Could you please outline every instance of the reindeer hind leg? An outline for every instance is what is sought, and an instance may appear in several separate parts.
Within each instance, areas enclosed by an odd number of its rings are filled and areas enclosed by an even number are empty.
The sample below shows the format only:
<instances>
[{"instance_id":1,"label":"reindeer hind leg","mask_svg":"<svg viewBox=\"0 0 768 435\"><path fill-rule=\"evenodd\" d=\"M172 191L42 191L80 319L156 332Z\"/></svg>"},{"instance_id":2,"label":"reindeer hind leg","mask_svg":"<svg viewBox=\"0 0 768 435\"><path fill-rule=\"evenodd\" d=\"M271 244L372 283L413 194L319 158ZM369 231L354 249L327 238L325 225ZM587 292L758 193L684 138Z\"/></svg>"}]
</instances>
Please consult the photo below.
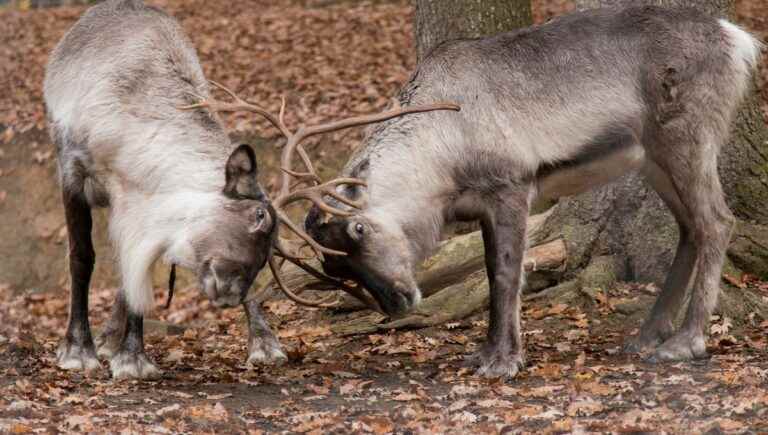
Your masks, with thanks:
<instances>
[{"instance_id":1,"label":"reindeer hind leg","mask_svg":"<svg viewBox=\"0 0 768 435\"><path fill-rule=\"evenodd\" d=\"M643 169L643 173L647 181L659 195L672 212L678 224L679 236L677 248L675 256L662 288L662 292L656 300L649 316L642 326L638 335L628 340L623 350L628 353L641 353L654 349L674 334L674 322L678 315L683 304L686 292L690 285L691 278L696 267L696 248L693 242L692 233L692 221L675 188L670 179L660 167L652 161L648 161Z\"/></svg>"},{"instance_id":2,"label":"reindeer hind leg","mask_svg":"<svg viewBox=\"0 0 768 435\"><path fill-rule=\"evenodd\" d=\"M654 362L688 360L707 356L705 332L712 312L717 302L721 272L735 219L725 201L717 170L717 156L720 143L724 141L725 134L719 134L715 131L700 128L694 140L678 141L676 150L668 149L664 164L660 165L671 181L679 195L680 203L688 212L695 262L695 271L690 301L683 324L680 330L658 347L650 359ZM691 132L694 128L689 128L682 131ZM677 135L683 139L688 135Z\"/></svg>"}]
</instances>

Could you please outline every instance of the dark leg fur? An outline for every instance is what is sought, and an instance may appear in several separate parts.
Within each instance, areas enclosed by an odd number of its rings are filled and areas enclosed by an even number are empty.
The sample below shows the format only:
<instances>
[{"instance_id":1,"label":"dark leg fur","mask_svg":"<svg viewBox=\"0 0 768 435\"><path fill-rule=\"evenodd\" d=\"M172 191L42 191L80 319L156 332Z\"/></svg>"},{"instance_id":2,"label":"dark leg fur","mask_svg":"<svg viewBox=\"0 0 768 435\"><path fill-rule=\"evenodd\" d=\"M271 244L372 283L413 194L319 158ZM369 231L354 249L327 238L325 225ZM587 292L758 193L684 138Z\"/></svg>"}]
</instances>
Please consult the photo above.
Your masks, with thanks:
<instances>
[{"instance_id":1,"label":"dark leg fur","mask_svg":"<svg viewBox=\"0 0 768 435\"><path fill-rule=\"evenodd\" d=\"M477 356L480 363L478 374L487 377L513 378L524 365L524 350L522 340L520 321L521 304L520 299L523 276L522 263L526 245L526 221L528 214L528 189L516 185L505 192L499 192L481 222L485 249L485 258L490 287L490 309L487 341Z\"/></svg>"},{"instance_id":2,"label":"dark leg fur","mask_svg":"<svg viewBox=\"0 0 768 435\"><path fill-rule=\"evenodd\" d=\"M286 361L287 357L283 351L278 340L273 333L264 319L262 310L258 301L253 300L242 304L246 314L249 328L248 356L247 363L254 365L261 365L270 364L279 365Z\"/></svg>"},{"instance_id":3,"label":"dark leg fur","mask_svg":"<svg viewBox=\"0 0 768 435\"><path fill-rule=\"evenodd\" d=\"M118 350L110 362L110 366L113 378L118 379L157 379L163 374L151 361L144 352L143 329L143 316L132 313L128 310L125 334Z\"/></svg>"},{"instance_id":4,"label":"dark leg fur","mask_svg":"<svg viewBox=\"0 0 768 435\"><path fill-rule=\"evenodd\" d=\"M91 236L92 224L91 208L81 194L73 194L65 188L63 194L63 200L69 239L71 287L70 296L71 296L68 326L66 334L57 351L58 367L65 369L74 369L91 370L100 367L96 355L88 318L88 298L90 279L94 267L95 257Z\"/></svg>"},{"instance_id":5,"label":"dark leg fur","mask_svg":"<svg viewBox=\"0 0 768 435\"><path fill-rule=\"evenodd\" d=\"M119 290L115 302L112 308L110 318L103 330L96 340L97 353L100 358L110 359L115 355L119 348L126 331L127 313L127 303L122 290Z\"/></svg>"}]
</instances>

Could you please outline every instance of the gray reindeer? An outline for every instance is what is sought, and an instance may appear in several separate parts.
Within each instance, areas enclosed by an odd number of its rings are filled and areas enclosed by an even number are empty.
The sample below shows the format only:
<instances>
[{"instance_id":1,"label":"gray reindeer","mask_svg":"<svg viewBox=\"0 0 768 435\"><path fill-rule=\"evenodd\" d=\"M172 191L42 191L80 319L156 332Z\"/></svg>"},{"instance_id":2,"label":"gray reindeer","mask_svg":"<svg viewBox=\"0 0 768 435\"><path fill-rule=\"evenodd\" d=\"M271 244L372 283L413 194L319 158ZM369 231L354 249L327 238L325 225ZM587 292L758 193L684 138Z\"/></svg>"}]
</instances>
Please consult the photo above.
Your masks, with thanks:
<instances>
[{"instance_id":1,"label":"gray reindeer","mask_svg":"<svg viewBox=\"0 0 768 435\"><path fill-rule=\"evenodd\" d=\"M252 149L246 145L233 147L218 117L202 111L184 111L178 107L195 102L191 95L208 95L209 87L192 46L175 20L138 0L111 0L89 9L52 52L46 73L44 91L52 138L57 148L59 172L69 238L71 285L70 315L67 331L57 353L60 368L89 370L99 367L88 319L88 289L95 258L91 236L92 224L91 207L110 207L109 234L116 248L122 282L112 321L101 338L100 353L111 357L110 365L114 378L156 378L161 373L143 351L143 317L154 305L150 269L158 259L196 271L202 291L219 307L239 305L260 269L264 266L277 231L277 216L257 180L257 163Z\"/></svg>"},{"instance_id":2,"label":"gray reindeer","mask_svg":"<svg viewBox=\"0 0 768 435\"><path fill-rule=\"evenodd\" d=\"M520 326L520 294L524 281L522 263L526 245L526 220L532 200L538 196L553 198L576 194L614 180L632 171L640 171L667 204L680 226L678 250L661 293L639 334L625 345L629 352L649 351L654 361L681 361L705 356L705 328L718 297L720 275L734 220L724 200L717 170L718 151L728 138L730 122L750 85L761 47L757 40L734 24L691 9L666 9L652 6L584 11L548 23L492 37L444 42L427 55L398 96L404 106L428 100L449 100L461 105L461 112L436 112L394 120L374 128L341 175L363 178L368 186L346 186L339 192L365 205L354 216L322 219L320 210L313 208L304 222L309 234L323 245L348 252L347 257L327 257L323 264L326 273L362 282L387 313L405 313L419 303L420 291L414 277L414 267L434 251L448 223L477 219L481 224L491 296L487 341L478 353L479 374L489 377L514 377L525 361ZM682 327L675 332L673 324L692 281L692 295Z\"/></svg>"}]
</instances>

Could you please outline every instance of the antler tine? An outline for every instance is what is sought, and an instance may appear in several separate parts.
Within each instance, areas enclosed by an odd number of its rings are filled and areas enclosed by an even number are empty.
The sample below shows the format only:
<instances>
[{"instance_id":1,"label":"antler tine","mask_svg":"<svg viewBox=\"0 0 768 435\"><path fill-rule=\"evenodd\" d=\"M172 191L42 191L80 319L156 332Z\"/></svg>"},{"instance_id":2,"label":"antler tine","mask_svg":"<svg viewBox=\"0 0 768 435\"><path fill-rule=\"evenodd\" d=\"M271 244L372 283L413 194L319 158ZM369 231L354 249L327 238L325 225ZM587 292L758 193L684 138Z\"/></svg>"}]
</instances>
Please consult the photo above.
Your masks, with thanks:
<instances>
[{"instance_id":1,"label":"antler tine","mask_svg":"<svg viewBox=\"0 0 768 435\"><path fill-rule=\"evenodd\" d=\"M230 89L222 84L218 82L213 80L209 80L210 84L226 93L234 100L239 103L243 103L246 102Z\"/></svg>"},{"instance_id":2,"label":"antler tine","mask_svg":"<svg viewBox=\"0 0 768 435\"><path fill-rule=\"evenodd\" d=\"M306 151L301 144L297 144L296 149L307 171L315 176L317 180L317 184L320 184L321 181L315 170L313 165Z\"/></svg>"},{"instance_id":3,"label":"antler tine","mask_svg":"<svg viewBox=\"0 0 768 435\"><path fill-rule=\"evenodd\" d=\"M356 209L362 209L363 203L359 201L355 201L348 198L338 193L334 189L329 189L326 191L324 193L342 203Z\"/></svg>"},{"instance_id":4,"label":"antler tine","mask_svg":"<svg viewBox=\"0 0 768 435\"><path fill-rule=\"evenodd\" d=\"M310 200L319 207L327 207L326 211L330 213L344 216L348 213L344 210L333 207L327 204L323 200L323 196L331 196L348 205L355 207L354 202L342 196L335 192L334 188L340 185L367 185L365 181L354 178L338 178L319 185L304 188L290 192L286 195L282 195L272 202L276 208L282 208L292 203L302 199Z\"/></svg>"},{"instance_id":5,"label":"antler tine","mask_svg":"<svg viewBox=\"0 0 768 435\"><path fill-rule=\"evenodd\" d=\"M290 251L286 245L295 244L291 240L279 237L275 240L274 247L275 249L274 254L279 256L288 260L299 260L297 261L305 260L309 260L315 257L302 257L298 255L302 247L310 246L306 241L302 240L301 245L295 249L295 253Z\"/></svg>"},{"instance_id":6,"label":"antler tine","mask_svg":"<svg viewBox=\"0 0 768 435\"><path fill-rule=\"evenodd\" d=\"M233 91L224 85L211 79L209 82L215 87L227 94L234 101L229 103L219 101L212 97L206 98L202 98L198 95L190 93L200 99L199 103L181 107L182 110L187 110L201 108L206 108L211 111L218 113L244 111L258 114L263 117L288 138L292 135L286 126L283 121L282 116L276 117L267 110L240 97ZM283 97L281 108L281 114L284 110L285 104L285 100Z\"/></svg>"},{"instance_id":7,"label":"antler tine","mask_svg":"<svg viewBox=\"0 0 768 435\"><path fill-rule=\"evenodd\" d=\"M285 258L290 262L316 278L327 282L334 285L338 288L343 290L354 297L373 310L383 314L383 311L377 302L361 288L356 286L349 286L344 282L331 277L298 259Z\"/></svg>"},{"instance_id":8,"label":"antler tine","mask_svg":"<svg viewBox=\"0 0 768 435\"><path fill-rule=\"evenodd\" d=\"M329 303L333 300L338 298L334 293L325 298L318 301L314 301L300 297L285 285L280 274L280 269L282 266L282 262L278 265L273 256L269 260L269 265L276 283L286 295L290 299L296 303L308 306L327 308L337 305L334 303Z\"/></svg>"},{"instance_id":9,"label":"antler tine","mask_svg":"<svg viewBox=\"0 0 768 435\"><path fill-rule=\"evenodd\" d=\"M284 117L286 105L286 98L283 96L281 96L281 105L278 117L279 122L283 125L285 125L284 122Z\"/></svg>"},{"instance_id":10,"label":"antler tine","mask_svg":"<svg viewBox=\"0 0 768 435\"><path fill-rule=\"evenodd\" d=\"M400 106L375 114L357 116L334 122L301 128L296 133L297 138L296 141L299 142L312 136L363 125L381 122L394 118L408 114L420 113L443 110L459 111L461 107L452 103L436 103L432 104L402 107Z\"/></svg>"},{"instance_id":11,"label":"antler tine","mask_svg":"<svg viewBox=\"0 0 768 435\"><path fill-rule=\"evenodd\" d=\"M282 208L292 203L303 199L311 201L315 205L323 211L333 215L344 216L350 216L352 213L348 211L332 206L324 201L324 196L329 196L346 205L358 209L362 209L362 203L349 199L335 191L335 187L342 184L355 185L367 185L362 180L351 178L341 178L330 181L318 186L314 186L292 191L288 196L281 197L274 202Z\"/></svg>"},{"instance_id":12,"label":"antler tine","mask_svg":"<svg viewBox=\"0 0 768 435\"><path fill-rule=\"evenodd\" d=\"M302 182L310 181L318 183L321 181L318 175L314 173L310 172L297 172L290 169L285 168L281 168L282 171L287 173L293 177L296 178Z\"/></svg>"},{"instance_id":13,"label":"antler tine","mask_svg":"<svg viewBox=\"0 0 768 435\"><path fill-rule=\"evenodd\" d=\"M321 245L305 232L301 229L288 218L283 211L276 208L279 220L295 234L307 242L320 261L324 261L324 253L326 254L343 256L348 255L344 252L327 248Z\"/></svg>"}]
</instances>

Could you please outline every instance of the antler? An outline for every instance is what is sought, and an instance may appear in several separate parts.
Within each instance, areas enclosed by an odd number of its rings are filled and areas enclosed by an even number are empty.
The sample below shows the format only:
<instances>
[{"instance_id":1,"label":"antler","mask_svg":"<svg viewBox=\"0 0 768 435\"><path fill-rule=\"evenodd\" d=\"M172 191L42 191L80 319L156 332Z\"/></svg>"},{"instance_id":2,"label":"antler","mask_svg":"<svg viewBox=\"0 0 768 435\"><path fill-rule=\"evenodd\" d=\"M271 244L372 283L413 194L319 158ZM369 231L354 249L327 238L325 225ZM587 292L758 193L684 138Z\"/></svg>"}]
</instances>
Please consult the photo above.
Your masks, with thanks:
<instances>
[{"instance_id":1,"label":"antler","mask_svg":"<svg viewBox=\"0 0 768 435\"><path fill-rule=\"evenodd\" d=\"M365 181L355 178L339 178L323 183L301 143L308 138L322 134L388 120L402 115L440 110L460 110L458 105L447 103L401 107L396 100L393 108L380 113L353 117L334 122L311 126L302 125L293 133L284 122L286 103L285 98L281 98L281 107L277 116L259 106L244 100L227 87L215 81L211 81L212 85L226 93L233 101L223 102L193 94L200 102L181 108L187 110L203 108L215 113L244 111L258 114L268 120L286 139L281 156L281 183L279 193L273 204L279 220L309 246L320 261L324 261L324 254L335 255L346 255L345 252L327 248L317 242L287 216L285 209L288 205L301 200L309 200L321 210L329 214L340 216L350 216L354 213L327 204L323 198L330 197L341 203L353 208L361 208L362 204L347 198L337 192L336 187L344 185L366 185ZM279 238L275 247L276 253L316 276L329 280L327 276L301 261L297 254L288 252L286 239ZM327 306L328 298L315 302L308 301L299 297L284 285L279 273L282 263L278 265L275 261L270 261L270 266L277 284L289 298L299 303L316 306ZM361 292L342 285L341 287L370 305L372 300ZM297 153L305 168L304 173L292 169L292 163ZM290 182L293 178L298 180L294 187ZM338 281L332 280L337 284L343 284Z\"/></svg>"}]
</instances>

